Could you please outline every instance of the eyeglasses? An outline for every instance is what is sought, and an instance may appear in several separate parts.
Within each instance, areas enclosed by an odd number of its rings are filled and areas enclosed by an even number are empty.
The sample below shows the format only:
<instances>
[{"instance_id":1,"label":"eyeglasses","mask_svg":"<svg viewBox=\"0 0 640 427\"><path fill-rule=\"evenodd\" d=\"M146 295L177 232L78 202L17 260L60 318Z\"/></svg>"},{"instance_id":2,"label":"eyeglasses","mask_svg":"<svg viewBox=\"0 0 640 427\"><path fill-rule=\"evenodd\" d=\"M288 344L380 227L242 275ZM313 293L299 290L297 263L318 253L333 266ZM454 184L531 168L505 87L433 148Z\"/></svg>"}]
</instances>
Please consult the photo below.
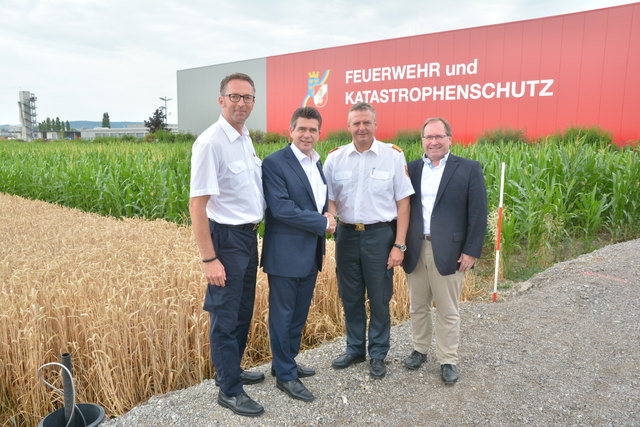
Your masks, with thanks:
<instances>
[{"instance_id":1,"label":"eyeglasses","mask_svg":"<svg viewBox=\"0 0 640 427\"><path fill-rule=\"evenodd\" d=\"M421 138L431 142L435 140L439 142L443 141L444 139L449 137L449 135L426 135Z\"/></svg>"},{"instance_id":2,"label":"eyeglasses","mask_svg":"<svg viewBox=\"0 0 640 427\"><path fill-rule=\"evenodd\" d=\"M230 94L227 94L222 96L229 97L230 101L236 103L240 101L240 99L243 99L245 104L250 104L254 103L255 99L255 96L251 95Z\"/></svg>"}]
</instances>

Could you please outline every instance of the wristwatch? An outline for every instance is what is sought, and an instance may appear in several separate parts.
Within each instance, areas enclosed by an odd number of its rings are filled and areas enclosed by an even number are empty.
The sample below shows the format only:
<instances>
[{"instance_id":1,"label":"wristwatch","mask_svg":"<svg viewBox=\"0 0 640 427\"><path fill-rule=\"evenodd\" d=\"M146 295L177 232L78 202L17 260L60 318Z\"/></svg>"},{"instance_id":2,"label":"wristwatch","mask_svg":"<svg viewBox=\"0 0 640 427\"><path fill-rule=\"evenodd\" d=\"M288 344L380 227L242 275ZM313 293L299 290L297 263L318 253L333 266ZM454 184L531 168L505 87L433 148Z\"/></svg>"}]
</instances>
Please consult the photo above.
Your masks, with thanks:
<instances>
[{"instance_id":1,"label":"wristwatch","mask_svg":"<svg viewBox=\"0 0 640 427\"><path fill-rule=\"evenodd\" d=\"M393 246L399 249L400 249L401 252L405 252L407 248L406 245L403 245L394 243Z\"/></svg>"}]
</instances>

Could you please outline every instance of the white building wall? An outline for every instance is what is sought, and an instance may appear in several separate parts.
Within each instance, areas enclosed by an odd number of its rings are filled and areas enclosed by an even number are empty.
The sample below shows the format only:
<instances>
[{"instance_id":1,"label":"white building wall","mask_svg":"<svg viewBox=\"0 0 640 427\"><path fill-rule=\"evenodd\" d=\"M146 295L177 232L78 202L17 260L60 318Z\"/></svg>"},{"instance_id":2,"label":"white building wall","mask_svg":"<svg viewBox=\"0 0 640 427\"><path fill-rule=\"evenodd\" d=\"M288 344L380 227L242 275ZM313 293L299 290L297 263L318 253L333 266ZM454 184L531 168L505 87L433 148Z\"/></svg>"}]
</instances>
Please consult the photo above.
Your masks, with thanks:
<instances>
[{"instance_id":1,"label":"white building wall","mask_svg":"<svg viewBox=\"0 0 640 427\"><path fill-rule=\"evenodd\" d=\"M198 135L217 120L221 111L218 102L220 80L228 75L237 72L242 72L250 76L254 82L256 89L256 103L246 125L251 130L266 130L267 113L266 108L266 58L257 59L214 65L177 71L177 100L179 132L187 132Z\"/></svg>"},{"instance_id":2,"label":"white building wall","mask_svg":"<svg viewBox=\"0 0 640 427\"><path fill-rule=\"evenodd\" d=\"M114 137L118 138L126 135L133 136L137 138L142 138L149 133L148 128L144 127L129 127L125 128L101 128L87 129L81 130L81 138L91 140L97 137Z\"/></svg>"}]
</instances>

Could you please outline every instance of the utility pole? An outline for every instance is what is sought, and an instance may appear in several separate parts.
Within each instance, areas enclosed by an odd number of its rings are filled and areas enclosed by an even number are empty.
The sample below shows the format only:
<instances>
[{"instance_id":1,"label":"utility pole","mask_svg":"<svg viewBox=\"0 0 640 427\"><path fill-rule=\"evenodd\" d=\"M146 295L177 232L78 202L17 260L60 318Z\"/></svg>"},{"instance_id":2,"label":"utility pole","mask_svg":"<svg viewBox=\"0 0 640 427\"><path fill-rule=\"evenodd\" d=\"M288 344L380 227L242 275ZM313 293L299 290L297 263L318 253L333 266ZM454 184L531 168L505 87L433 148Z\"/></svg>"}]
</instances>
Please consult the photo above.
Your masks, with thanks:
<instances>
[{"instance_id":1,"label":"utility pole","mask_svg":"<svg viewBox=\"0 0 640 427\"><path fill-rule=\"evenodd\" d=\"M172 98L167 98L166 96L164 97L160 97L159 99L165 102L163 103L165 104L163 108L164 108L165 118L165 125L168 125L168 115L167 106L167 102L172 100Z\"/></svg>"}]
</instances>

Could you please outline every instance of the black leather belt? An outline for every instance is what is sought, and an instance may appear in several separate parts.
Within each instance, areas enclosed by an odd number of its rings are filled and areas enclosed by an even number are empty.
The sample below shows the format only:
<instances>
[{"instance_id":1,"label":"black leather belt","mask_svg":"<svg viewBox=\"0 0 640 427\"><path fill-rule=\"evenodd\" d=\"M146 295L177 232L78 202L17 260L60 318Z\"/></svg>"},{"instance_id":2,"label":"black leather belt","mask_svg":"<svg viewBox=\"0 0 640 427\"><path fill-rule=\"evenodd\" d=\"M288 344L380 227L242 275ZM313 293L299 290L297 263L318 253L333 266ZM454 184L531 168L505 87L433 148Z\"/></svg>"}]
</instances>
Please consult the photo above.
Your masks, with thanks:
<instances>
[{"instance_id":1,"label":"black leather belt","mask_svg":"<svg viewBox=\"0 0 640 427\"><path fill-rule=\"evenodd\" d=\"M422 237L423 240L432 241L431 235L424 234Z\"/></svg>"},{"instance_id":2,"label":"black leather belt","mask_svg":"<svg viewBox=\"0 0 640 427\"><path fill-rule=\"evenodd\" d=\"M357 223L353 224L345 223L339 220L339 224L344 227L358 231L363 231L391 225L393 224L393 221L389 222L380 222L371 224L367 224Z\"/></svg>"},{"instance_id":3,"label":"black leather belt","mask_svg":"<svg viewBox=\"0 0 640 427\"><path fill-rule=\"evenodd\" d=\"M234 225L228 224L222 224L215 222L214 221L215 224L237 229L239 229L243 231L256 231L258 228L260 223L251 223Z\"/></svg>"}]
</instances>

